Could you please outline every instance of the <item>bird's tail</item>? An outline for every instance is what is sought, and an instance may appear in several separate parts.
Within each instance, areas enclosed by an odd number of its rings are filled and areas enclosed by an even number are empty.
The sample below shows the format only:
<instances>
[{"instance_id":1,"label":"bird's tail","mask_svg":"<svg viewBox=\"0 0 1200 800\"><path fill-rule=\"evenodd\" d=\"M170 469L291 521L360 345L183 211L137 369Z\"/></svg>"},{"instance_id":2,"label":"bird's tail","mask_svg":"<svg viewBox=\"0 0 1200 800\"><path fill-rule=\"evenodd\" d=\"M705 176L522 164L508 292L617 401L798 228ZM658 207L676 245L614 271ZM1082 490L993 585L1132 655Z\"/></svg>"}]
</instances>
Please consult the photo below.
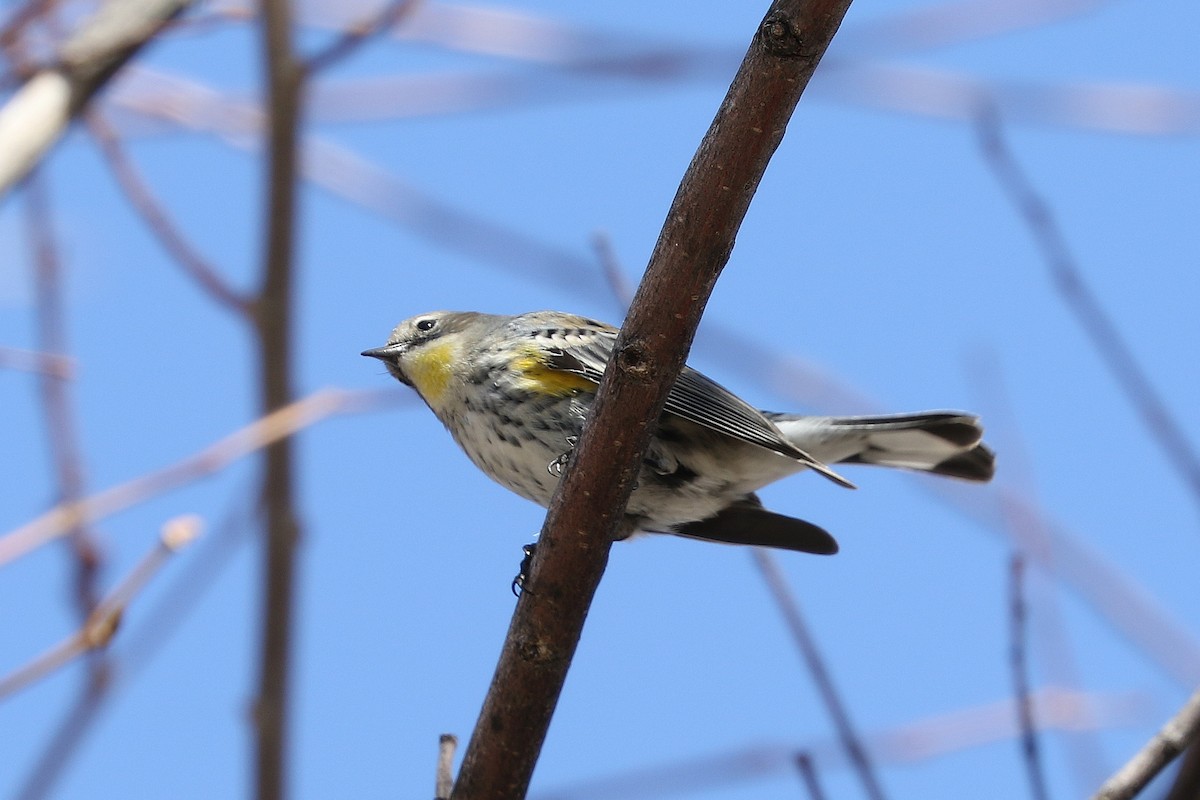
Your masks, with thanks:
<instances>
[{"instance_id":1,"label":"bird's tail","mask_svg":"<svg viewBox=\"0 0 1200 800\"><path fill-rule=\"evenodd\" d=\"M866 417L816 417L764 412L792 444L825 464L848 463L872 464L921 471L975 481L989 481L994 475L994 452L981 442L983 431L977 417L960 412L938 412Z\"/></svg>"}]
</instances>

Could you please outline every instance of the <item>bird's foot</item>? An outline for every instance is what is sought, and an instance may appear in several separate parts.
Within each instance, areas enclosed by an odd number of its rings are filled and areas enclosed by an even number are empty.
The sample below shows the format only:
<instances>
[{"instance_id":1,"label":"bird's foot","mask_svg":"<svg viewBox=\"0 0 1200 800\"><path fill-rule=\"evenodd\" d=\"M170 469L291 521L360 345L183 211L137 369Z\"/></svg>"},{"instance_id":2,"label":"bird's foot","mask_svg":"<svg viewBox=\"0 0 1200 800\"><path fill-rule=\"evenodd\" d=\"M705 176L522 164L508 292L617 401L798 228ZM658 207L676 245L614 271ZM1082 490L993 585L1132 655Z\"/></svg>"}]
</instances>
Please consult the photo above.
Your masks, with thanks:
<instances>
[{"instance_id":1,"label":"bird's foot","mask_svg":"<svg viewBox=\"0 0 1200 800\"><path fill-rule=\"evenodd\" d=\"M525 585L531 565L533 554L536 548L536 544L530 543L522 547L523 556L518 573L514 578L511 585L512 592L517 598L525 589Z\"/></svg>"}]
</instances>

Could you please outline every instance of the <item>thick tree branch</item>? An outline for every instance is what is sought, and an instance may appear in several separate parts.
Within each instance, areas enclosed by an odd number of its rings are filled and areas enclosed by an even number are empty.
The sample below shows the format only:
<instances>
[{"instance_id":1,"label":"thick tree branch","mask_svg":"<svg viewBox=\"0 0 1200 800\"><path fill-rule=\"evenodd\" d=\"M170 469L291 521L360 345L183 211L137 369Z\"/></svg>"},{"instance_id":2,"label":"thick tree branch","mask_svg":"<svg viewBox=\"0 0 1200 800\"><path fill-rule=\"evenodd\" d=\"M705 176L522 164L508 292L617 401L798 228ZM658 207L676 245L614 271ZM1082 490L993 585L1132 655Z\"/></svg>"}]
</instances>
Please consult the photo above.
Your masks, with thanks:
<instances>
[{"instance_id":1,"label":"thick tree branch","mask_svg":"<svg viewBox=\"0 0 1200 800\"><path fill-rule=\"evenodd\" d=\"M548 513L530 572L528 589L520 599L492 683L464 758L453 798L523 798L614 537L622 526L624 509L668 390L679 374L708 297L733 248L735 236L771 155L782 139L790 115L849 6L849 0L775 0L759 28L726 97L681 183L618 341L584 431Z\"/></svg>"}]
</instances>

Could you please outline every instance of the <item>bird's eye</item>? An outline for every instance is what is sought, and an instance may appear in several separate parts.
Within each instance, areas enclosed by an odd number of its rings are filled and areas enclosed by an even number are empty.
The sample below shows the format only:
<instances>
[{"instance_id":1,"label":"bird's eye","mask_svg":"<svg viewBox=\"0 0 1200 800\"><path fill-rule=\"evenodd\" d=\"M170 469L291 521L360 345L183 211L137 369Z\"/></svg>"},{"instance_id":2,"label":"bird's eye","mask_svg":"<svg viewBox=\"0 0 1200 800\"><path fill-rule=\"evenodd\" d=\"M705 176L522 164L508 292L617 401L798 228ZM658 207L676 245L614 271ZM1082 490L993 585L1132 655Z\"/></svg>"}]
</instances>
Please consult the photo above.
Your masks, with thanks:
<instances>
[{"instance_id":1,"label":"bird's eye","mask_svg":"<svg viewBox=\"0 0 1200 800\"><path fill-rule=\"evenodd\" d=\"M426 319L422 319L416 322L415 327L420 331L428 331L434 328L437 322L435 319L427 318Z\"/></svg>"}]
</instances>

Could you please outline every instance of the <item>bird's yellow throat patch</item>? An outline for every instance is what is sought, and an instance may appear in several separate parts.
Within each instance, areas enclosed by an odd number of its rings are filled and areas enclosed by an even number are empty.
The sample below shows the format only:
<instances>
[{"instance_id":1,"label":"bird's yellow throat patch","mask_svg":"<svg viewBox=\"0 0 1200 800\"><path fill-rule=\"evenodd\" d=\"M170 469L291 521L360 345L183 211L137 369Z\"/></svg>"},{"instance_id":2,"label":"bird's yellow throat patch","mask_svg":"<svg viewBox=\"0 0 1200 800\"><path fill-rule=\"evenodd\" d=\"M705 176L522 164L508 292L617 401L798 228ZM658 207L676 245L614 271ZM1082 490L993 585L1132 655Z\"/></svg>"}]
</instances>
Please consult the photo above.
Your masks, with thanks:
<instances>
[{"instance_id":1,"label":"bird's yellow throat patch","mask_svg":"<svg viewBox=\"0 0 1200 800\"><path fill-rule=\"evenodd\" d=\"M594 392L597 384L581 375L548 367L545 362L545 354L534 348L514 361L512 367L520 375L529 391L560 397L570 395L580 391Z\"/></svg>"},{"instance_id":2,"label":"bird's yellow throat patch","mask_svg":"<svg viewBox=\"0 0 1200 800\"><path fill-rule=\"evenodd\" d=\"M410 355L405 364L405 374L423 398L432 406L438 405L445 394L455 376L454 367L459 358L459 348L454 342L442 342L428 345Z\"/></svg>"}]
</instances>

